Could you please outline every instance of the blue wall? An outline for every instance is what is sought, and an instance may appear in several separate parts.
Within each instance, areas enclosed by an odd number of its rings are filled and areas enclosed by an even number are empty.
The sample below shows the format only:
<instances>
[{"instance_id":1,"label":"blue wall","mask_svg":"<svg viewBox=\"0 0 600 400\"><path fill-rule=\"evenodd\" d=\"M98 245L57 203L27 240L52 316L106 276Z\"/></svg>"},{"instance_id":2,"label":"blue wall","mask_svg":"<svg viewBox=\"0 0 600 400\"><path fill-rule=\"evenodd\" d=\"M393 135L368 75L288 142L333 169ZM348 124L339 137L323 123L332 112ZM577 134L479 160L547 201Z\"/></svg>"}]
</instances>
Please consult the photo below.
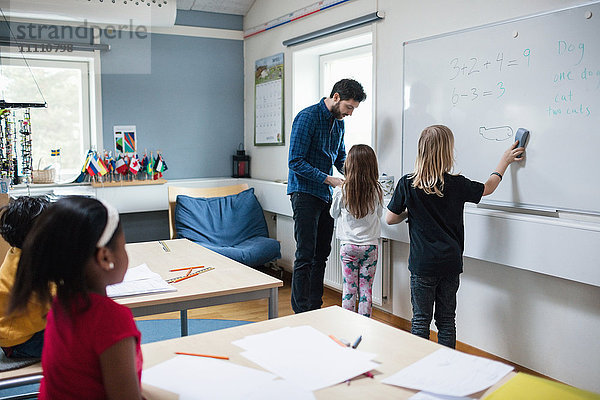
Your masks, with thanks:
<instances>
[{"instance_id":1,"label":"blue wall","mask_svg":"<svg viewBox=\"0 0 600 400\"><path fill-rule=\"evenodd\" d=\"M104 148L114 150L113 137L113 125L137 125L138 153L143 153L144 149L162 151L169 168L165 175L166 179L231 176L232 157L238 145L243 142L243 42L239 40L229 40L158 34L149 34L145 39L132 39L126 35L120 38L110 39L103 38L101 42L111 45L111 50L101 54L102 82L103 134ZM187 12L188 25L190 16L198 15L200 21L221 15L199 12ZM231 22L228 18L225 24L228 28Z\"/></svg>"},{"instance_id":2,"label":"blue wall","mask_svg":"<svg viewBox=\"0 0 600 400\"><path fill-rule=\"evenodd\" d=\"M230 176L232 172L232 156L243 139L243 41L148 33L140 26L141 31L102 31L99 43L110 45L110 51L101 52L103 145L104 149L114 151L113 125L136 125L138 152L161 150L169 169L164 174L166 179L196 178ZM225 29L242 30L242 16L178 10L177 24L182 25ZM90 34L85 38L79 38L68 28L59 35L57 40L91 42L91 33L82 27L77 31ZM28 32L30 23L12 24L13 33ZM42 38L57 39L49 36L50 28L63 29L53 25L44 28ZM8 29L0 24L0 37L10 37ZM40 39L34 27L32 38Z\"/></svg>"},{"instance_id":3,"label":"blue wall","mask_svg":"<svg viewBox=\"0 0 600 400\"><path fill-rule=\"evenodd\" d=\"M109 52L102 54L102 72L103 139L105 148L113 148L113 125L137 125L138 153L145 149L162 151L169 168L165 175L166 179L225 176L231 175L231 158L239 143L243 142L243 43L239 41L152 34L151 40L151 72L146 74L119 74L114 71L136 59L135 48L114 46Z\"/></svg>"}]
</instances>

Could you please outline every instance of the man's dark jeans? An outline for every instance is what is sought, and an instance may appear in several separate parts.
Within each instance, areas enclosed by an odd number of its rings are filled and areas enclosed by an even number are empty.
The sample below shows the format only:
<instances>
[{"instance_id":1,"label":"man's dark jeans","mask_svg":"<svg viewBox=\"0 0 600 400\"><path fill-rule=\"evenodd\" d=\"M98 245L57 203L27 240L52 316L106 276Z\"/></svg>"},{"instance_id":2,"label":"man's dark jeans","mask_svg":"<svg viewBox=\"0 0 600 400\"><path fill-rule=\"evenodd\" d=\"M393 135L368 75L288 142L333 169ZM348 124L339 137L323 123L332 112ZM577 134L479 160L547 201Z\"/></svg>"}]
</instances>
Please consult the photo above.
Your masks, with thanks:
<instances>
[{"instance_id":1,"label":"man's dark jeans","mask_svg":"<svg viewBox=\"0 0 600 400\"><path fill-rule=\"evenodd\" d=\"M434 277L422 276L411 274L410 280L411 298L413 313L411 329L411 333L429 340L430 326L433 316L435 319L435 324L438 329L438 343L451 348L455 348L456 336L455 314L456 308L456 294L458 290L460 280L458 274L440 277ZM435 315L434 312L434 302L435 304Z\"/></svg>"},{"instance_id":2,"label":"man's dark jeans","mask_svg":"<svg viewBox=\"0 0 600 400\"><path fill-rule=\"evenodd\" d=\"M294 312L299 313L320 308L322 304L324 274L326 261L331 251L331 243L334 227L334 221L329 212L331 204L307 193L296 192L291 194L291 201L293 210L294 226L294 235L296 242L296 248L292 279L292 288L291 301Z\"/></svg>"}]
</instances>

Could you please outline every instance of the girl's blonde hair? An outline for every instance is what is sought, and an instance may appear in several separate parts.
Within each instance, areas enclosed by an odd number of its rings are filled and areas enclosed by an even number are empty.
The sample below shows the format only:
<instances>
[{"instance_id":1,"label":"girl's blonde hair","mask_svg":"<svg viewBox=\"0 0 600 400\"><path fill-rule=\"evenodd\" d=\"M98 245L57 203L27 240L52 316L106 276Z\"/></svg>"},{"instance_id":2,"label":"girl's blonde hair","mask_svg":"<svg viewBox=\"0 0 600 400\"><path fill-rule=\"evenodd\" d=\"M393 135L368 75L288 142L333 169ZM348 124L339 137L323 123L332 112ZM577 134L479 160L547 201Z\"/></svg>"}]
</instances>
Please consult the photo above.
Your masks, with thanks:
<instances>
[{"instance_id":1,"label":"girl's blonde hair","mask_svg":"<svg viewBox=\"0 0 600 400\"><path fill-rule=\"evenodd\" d=\"M447 127L443 125L432 125L423 130L418 142L418 152L415 163L415 170L411 175L413 187L421 189L427 194L435 194L440 197L443 197L444 180L444 173L450 173L454 165L454 139L452 131Z\"/></svg>"},{"instance_id":2,"label":"girl's blonde hair","mask_svg":"<svg viewBox=\"0 0 600 400\"><path fill-rule=\"evenodd\" d=\"M378 204L382 203L383 193L379 181L378 162L375 153L371 147L363 144L353 145L348 154L344 165L345 181L342 186L343 202L344 207L348 210L351 215L358 219L362 218L375 210Z\"/></svg>"}]
</instances>

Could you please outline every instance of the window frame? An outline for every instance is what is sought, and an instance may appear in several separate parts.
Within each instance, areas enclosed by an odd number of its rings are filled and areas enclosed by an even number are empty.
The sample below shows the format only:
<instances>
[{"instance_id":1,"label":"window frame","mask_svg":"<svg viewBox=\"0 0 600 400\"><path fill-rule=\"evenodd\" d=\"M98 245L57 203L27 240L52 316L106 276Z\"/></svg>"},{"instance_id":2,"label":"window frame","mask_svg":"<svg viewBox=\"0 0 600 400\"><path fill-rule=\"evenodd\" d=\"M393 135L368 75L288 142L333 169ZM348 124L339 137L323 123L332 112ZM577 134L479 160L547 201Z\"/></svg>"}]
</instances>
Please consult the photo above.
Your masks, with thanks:
<instances>
[{"instance_id":1,"label":"window frame","mask_svg":"<svg viewBox=\"0 0 600 400\"><path fill-rule=\"evenodd\" d=\"M325 83L326 65L334 61L358 56L369 55L371 58L371 88L374 87L373 80L373 43L358 45L359 46L350 47L319 55L319 79L320 93L325 96L330 96L331 87L325 87ZM370 120L371 130L369 140L367 144L373 147L375 144L375 127L373 123L375 109L373 105L374 100L372 92L367 95L368 99L371 103L371 122ZM348 150L348 146L346 146L346 150Z\"/></svg>"},{"instance_id":2,"label":"window frame","mask_svg":"<svg viewBox=\"0 0 600 400\"><path fill-rule=\"evenodd\" d=\"M21 53L13 48L2 46L0 49L0 58L11 58L23 60L24 57L31 67L37 67L44 66L51 67L74 68L77 64L77 68L82 71L82 108L83 140L82 142L84 155L87 149L103 149L102 122L101 73L100 51L73 51L66 54L38 53ZM59 183L49 184L51 186L57 186L62 185ZM67 62L72 64L67 66Z\"/></svg>"},{"instance_id":3,"label":"window frame","mask_svg":"<svg viewBox=\"0 0 600 400\"><path fill-rule=\"evenodd\" d=\"M289 111L288 120L292 121L296 114L304 108L313 104L321 98L320 94L324 92L321 86L320 56L364 46L370 45L372 57L372 93L367 93L371 101L371 147L376 148L377 142L376 107L376 45L376 36L375 23L370 25L346 31L298 45L293 47L291 56L292 60L292 107L286 107Z\"/></svg>"}]
</instances>

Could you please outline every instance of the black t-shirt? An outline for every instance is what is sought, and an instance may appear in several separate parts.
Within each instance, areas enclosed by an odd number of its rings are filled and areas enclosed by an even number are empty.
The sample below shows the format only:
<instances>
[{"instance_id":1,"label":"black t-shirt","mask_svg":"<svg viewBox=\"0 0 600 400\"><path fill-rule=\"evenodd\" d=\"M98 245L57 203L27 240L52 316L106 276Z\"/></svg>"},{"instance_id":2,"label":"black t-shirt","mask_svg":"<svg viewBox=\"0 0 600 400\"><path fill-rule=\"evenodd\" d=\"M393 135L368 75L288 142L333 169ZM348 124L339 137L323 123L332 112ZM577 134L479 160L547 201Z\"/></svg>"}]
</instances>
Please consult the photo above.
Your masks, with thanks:
<instances>
[{"instance_id":1,"label":"black t-shirt","mask_svg":"<svg viewBox=\"0 0 600 400\"><path fill-rule=\"evenodd\" d=\"M433 194L427 194L421 189L412 188L412 179L407 175L403 176L399 181L387 209L396 214L400 214L408 208L408 218L410 242L409 270L416 275L429 276L442 276L461 273L463 264L462 256L464 248L464 229L463 214L465 202L478 203L481 199L484 189L484 184L470 180L461 175L444 174L444 181L443 198Z\"/></svg>"}]
</instances>

